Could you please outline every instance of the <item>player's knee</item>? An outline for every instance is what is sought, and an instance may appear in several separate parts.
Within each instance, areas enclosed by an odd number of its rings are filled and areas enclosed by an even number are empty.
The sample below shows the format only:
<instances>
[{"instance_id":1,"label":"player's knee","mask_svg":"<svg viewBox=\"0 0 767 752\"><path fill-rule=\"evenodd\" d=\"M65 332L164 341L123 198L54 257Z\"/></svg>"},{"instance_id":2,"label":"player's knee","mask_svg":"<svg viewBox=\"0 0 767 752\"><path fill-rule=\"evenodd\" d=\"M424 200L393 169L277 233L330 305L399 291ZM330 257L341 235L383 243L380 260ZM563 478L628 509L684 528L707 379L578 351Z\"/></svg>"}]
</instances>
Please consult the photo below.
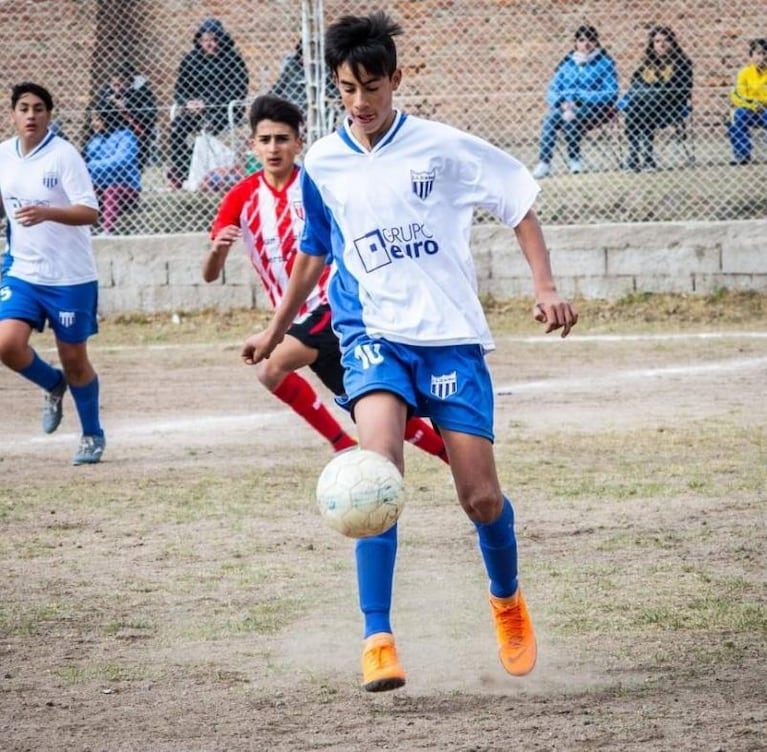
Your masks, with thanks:
<instances>
[{"instance_id":1,"label":"player's knee","mask_svg":"<svg viewBox=\"0 0 767 752\"><path fill-rule=\"evenodd\" d=\"M283 369L276 367L268 359L260 362L256 368L256 375L259 381L268 391L272 392L277 389L285 378L287 374Z\"/></svg>"},{"instance_id":2,"label":"player's knee","mask_svg":"<svg viewBox=\"0 0 767 752\"><path fill-rule=\"evenodd\" d=\"M14 370L18 370L25 365L26 353L27 347L25 343L21 343L13 339L0 340L0 361L6 366Z\"/></svg>"},{"instance_id":3,"label":"player's knee","mask_svg":"<svg viewBox=\"0 0 767 752\"><path fill-rule=\"evenodd\" d=\"M466 513L473 522L485 524L493 522L500 515L502 508L503 500L501 495L496 493L484 492L479 491L467 495L461 499L461 503Z\"/></svg>"}]
</instances>

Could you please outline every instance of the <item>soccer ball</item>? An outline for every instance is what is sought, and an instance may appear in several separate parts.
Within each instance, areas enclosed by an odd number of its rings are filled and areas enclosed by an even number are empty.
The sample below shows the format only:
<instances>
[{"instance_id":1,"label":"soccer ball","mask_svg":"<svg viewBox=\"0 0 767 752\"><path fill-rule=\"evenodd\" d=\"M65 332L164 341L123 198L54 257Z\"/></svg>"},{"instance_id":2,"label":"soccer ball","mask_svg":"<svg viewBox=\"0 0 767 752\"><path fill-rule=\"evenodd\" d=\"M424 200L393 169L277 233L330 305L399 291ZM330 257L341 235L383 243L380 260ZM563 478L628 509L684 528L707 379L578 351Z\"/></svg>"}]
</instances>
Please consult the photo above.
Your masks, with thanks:
<instances>
[{"instance_id":1,"label":"soccer ball","mask_svg":"<svg viewBox=\"0 0 767 752\"><path fill-rule=\"evenodd\" d=\"M316 496L321 515L331 528L350 538L364 538L381 534L393 526L398 519L404 505L403 478L396 466L384 456L376 452L363 449L350 449L334 456L320 474L317 485Z\"/></svg>"}]
</instances>

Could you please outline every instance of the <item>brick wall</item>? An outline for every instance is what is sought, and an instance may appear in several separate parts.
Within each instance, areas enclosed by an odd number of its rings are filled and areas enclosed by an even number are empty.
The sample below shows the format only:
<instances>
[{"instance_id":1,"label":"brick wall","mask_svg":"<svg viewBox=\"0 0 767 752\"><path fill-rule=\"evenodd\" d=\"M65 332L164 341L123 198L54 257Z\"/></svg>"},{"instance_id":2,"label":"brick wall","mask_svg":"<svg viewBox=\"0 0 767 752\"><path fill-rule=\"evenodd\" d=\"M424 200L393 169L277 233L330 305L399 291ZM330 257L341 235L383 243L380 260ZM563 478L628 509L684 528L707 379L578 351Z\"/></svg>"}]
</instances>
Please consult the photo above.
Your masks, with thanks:
<instances>
[{"instance_id":1,"label":"brick wall","mask_svg":"<svg viewBox=\"0 0 767 752\"><path fill-rule=\"evenodd\" d=\"M767 35L767 4L759 1L746 11L741 3L719 1L647 0L625 3L618 0L547 0L400 0L382 4L404 23L406 34L400 42L401 58L406 74L401 100L410 110L434 116L471 129L504 145L510 138L504 126L536 134L543 109L543 89L555 66L570 47L574 28L585 21L599 27L603 42L618 62L624 86L643 49L648 26L658 22L671 25L695 63L696 128L719 128L726 111L726 93L747 56L747 40L756 34ZM0 76L6 87L21 79L36 78L52 89L65 122L71 110L81 110L104 77L109 62L125 57L141 62L162 101L169 103L178 60L189 49L194 29L204 16L217 15L233 34L250 67L253 92L274 79L281 55L292 48L300 33L300 0L246 0L236 3L223 0L18 0L0 3L0 26L3 30L3 65ZM349 0L325 0L327 17L361 6Z\"/></svg>"}]
</instances>

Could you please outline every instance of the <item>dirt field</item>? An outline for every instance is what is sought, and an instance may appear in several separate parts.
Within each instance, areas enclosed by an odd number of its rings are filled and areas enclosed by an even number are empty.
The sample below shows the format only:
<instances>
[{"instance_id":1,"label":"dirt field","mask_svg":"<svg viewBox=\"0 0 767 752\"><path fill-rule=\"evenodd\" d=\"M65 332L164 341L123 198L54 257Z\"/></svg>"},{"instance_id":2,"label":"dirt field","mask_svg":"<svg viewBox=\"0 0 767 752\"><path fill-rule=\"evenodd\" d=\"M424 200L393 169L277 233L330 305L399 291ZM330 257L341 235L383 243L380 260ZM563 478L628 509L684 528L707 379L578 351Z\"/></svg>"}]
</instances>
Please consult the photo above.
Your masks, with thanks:
<instances>
[{"instance_id":1,"label":"dirt field","mask_svg":"<svg viewBox=\"0 0 767 752\"><path fill-rule=\"evenodd\" d=\"M652 298L623 306L586 305L580 329L568 339L546 338L514 306L494 312L498 351L489 357L497 389L497 456L504 485L515 500L522 580L539 637L539 665L527 679L505 676L496 658L484 576L472 528L456 504L447 467L408 447L409 503L401 522L394 623L408 682L402 690L371 696L358 689L360 633L351 543L323 526L312 504L313 484L330 451L312 431L261 389L238 355L248 316L105 321L91 351L103 383L103 417L109 443L101 466L74 468L68 463L77 443L77 419L69 396L59 432L45 437L39 429L40 395L7 369L0 372L2 410L0 522L0 751L177 752L424 750L482 752L491 750L735 752L767 750L767 430L767 336L764 299L689 301ZM43 334L34 344L51 359L50 340Z\"/></svg>"}]
</instances>

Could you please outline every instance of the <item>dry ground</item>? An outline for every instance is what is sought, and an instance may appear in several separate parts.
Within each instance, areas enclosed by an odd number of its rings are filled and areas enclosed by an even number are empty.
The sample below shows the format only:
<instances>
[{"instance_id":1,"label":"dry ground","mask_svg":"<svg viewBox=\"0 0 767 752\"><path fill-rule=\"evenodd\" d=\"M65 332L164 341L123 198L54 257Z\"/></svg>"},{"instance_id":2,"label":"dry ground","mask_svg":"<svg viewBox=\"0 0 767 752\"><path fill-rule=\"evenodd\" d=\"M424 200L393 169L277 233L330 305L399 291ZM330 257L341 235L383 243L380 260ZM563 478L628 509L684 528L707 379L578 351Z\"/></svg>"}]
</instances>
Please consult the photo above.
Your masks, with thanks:
<instances>
[{"instance_id":1,"label":"dry ground","mask_svg":"<svg viewBox=\"0 0 767 752\"><path fill-rule=\"evenodd\" d=\"M523 582L540 639L540 662L524 680L505 676L497 664L482 569L471 527L457 507L447 467L408 447L409 505L402 518L394 622L409 683L402 690L371 697L357 689L360 621L356 608L351 544L322 525L312 505L313 482L330 453L323 442L265 392L238 358L238 344L256 316L248 312L181 318L123 317L105 321L91 353L103 381L103 416L110 443L101 466L71 468L78 426L68 397L63 425L53 437L39 433L39 396L8 370L0 372L3 424L0 512L0 748L5 752L68 750L99 752L238 752L244 750L546 750L739 751L767 749L767 615L765 577L767 306L764 297L723 295L708 298L640 297L614 304L582 303L584 319L570 339L540 338L522 302L493 307L498 349L490 358L497 389L497 453L502 480L515 500ZM45 334L34 341L51 358Z\"/></svg>"}]
</instances>

